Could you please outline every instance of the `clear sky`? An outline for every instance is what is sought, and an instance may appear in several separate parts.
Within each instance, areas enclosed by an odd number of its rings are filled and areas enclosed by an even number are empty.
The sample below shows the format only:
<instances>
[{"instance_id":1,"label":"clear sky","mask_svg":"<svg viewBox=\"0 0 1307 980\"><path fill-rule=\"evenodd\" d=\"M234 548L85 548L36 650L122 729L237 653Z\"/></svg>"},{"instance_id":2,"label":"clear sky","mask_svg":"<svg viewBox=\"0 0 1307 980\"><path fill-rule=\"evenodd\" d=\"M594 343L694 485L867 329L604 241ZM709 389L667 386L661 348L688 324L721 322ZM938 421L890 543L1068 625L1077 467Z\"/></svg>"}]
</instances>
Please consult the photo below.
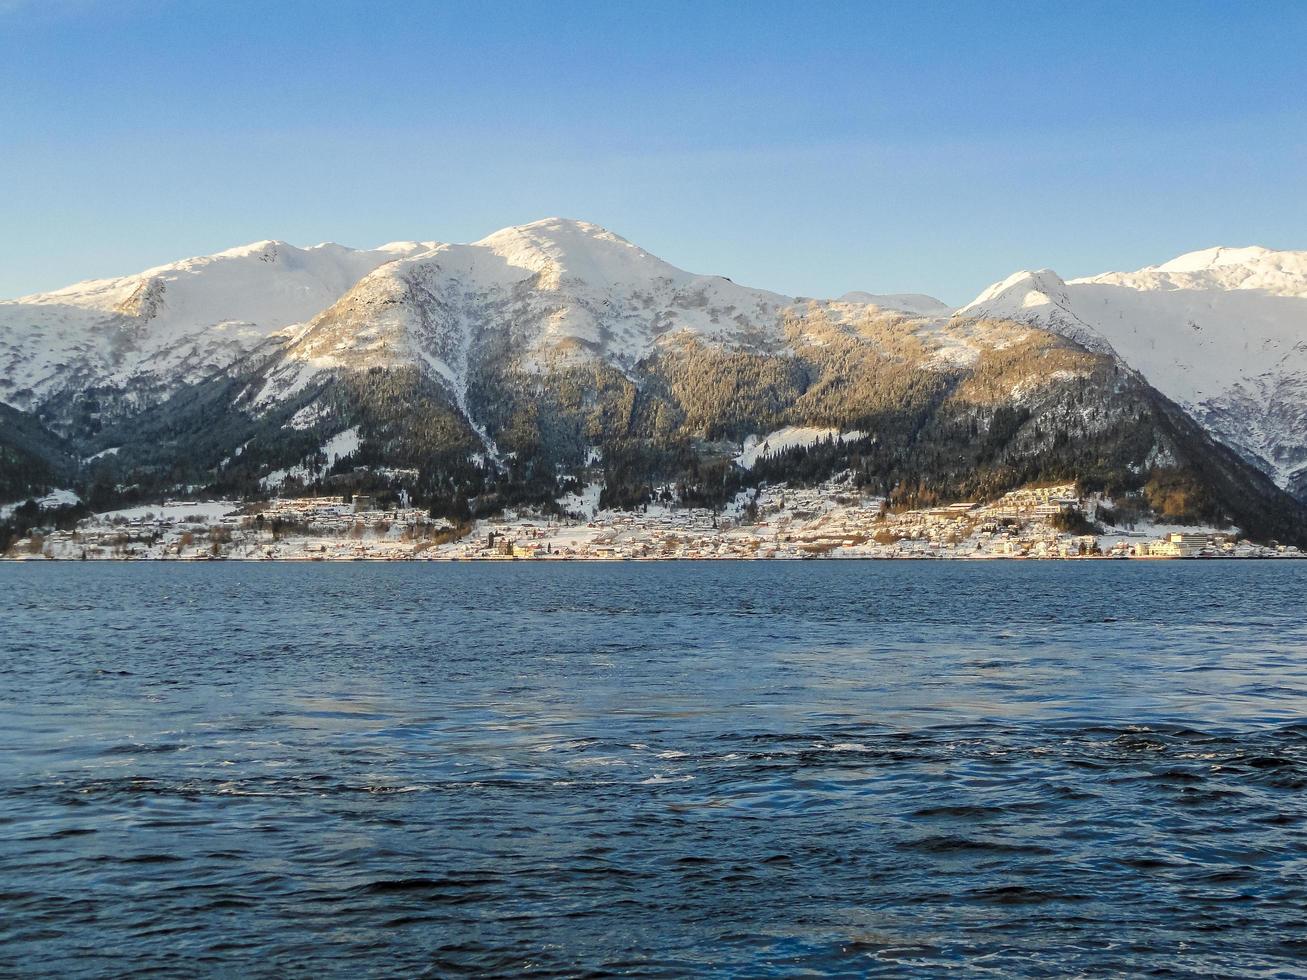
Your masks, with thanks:
<instances>
[{"instance_id":1,"label":"clear sky","mask_svg":"<svg viewBox=\"0 0 1307 980\"><path fill-rule=\"evenodd\" d=\"M1307 248L1307 2L975 2L625 2L447 3L382 0L0 0L0 296L13 296L269 238L368 246L399 239L472 241L502 227L556 214L596 221L679 266L797 295L923 291L957 304L1018 268L1051 266L1067 277L1149 264L1214 244Z\"/></svg>"}]
</instances>

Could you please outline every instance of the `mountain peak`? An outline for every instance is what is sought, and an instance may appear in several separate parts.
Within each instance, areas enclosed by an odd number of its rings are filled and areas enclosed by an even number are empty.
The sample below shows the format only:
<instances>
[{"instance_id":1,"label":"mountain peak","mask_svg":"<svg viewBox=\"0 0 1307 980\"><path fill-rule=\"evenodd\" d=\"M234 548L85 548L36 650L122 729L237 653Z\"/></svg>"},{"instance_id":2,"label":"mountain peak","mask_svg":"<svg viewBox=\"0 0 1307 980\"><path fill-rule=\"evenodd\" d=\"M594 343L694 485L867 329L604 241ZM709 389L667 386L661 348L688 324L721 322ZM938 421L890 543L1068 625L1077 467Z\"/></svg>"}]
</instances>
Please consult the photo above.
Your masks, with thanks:
<instances>
[{"instance_id":1,"label":"mountain peak","mask_svg":"<svg viewBox=\"0 0 1307 980\"><path fill-rule=\"evenodd\" d=\"M590 236L606 236L612 238L620 238L607 229L595 223L580 219L557 216L550 216L533 221L507 227L493 234L502 234L506 232L531 232L565 234L580 234Z\"/></svg>"},{"instance_id":2,"label":"mountain peak","mask_svg":"<svg viewBox=\"0 0 1307 980\"><path fill-rule=\"evenodd\" d=\"M989 288L958 315L1008 318L1044 326L1092 349L1111 350L1168 397L1196 412L1210 429L1285 486L1307 474L1307 448L1301 435L1307 408L1307 251L1287 251L1256 246L1218 246L1186 253L1164 263L1129 272L1110 272L1063 282L1050 273L1020 272Z\"/></svg>"},{"instance_id":3,"label":"mountain peak","mask_svg":"<svg viewBox=\"0 0 1307 980\"><path fill-rule=\"evenodd\" d=\"M1260 246L1229 247L1217 246L1184 254L1164 263L1131 272L1112 272L1072 281L1072 285L1087 283L1118 286L1139 290L1257 291L1266 294L1300 299L1307 296L1307 251L1276 250Z\"/></svg>"},{"instance_id":4,"label":"mountain peak","mask_svg":"<svg viewBox=\"0 0 1307 980\"><path fill-rule=\"evenodd\" d=\"M581 220L552 217L527 224L502 229L474 243L474 247L488 249L513 266L536 272L547 272L560 278L579 279L594 283L627 281L633 277L667 276L684 275L679 270L624 238L598 225Z\"/></svg>"},{"instance_id":5,"label":"mountain peak","mask_svg":"<svg viewBox=\"0 0 1307 980\"><path fill-rule=\"evenodd\" d=\"M532 222L503 228L473 243L474 245L496 247L507 243L524 242L565 244L606 243L640 250L629 241L601 226L584 220L559 217L549 217Z\"/></svg>"},{"instance_id":6,"label":"mountain peak","mask_svg":"<svg viewBox=\"0 0 1307 980\"><path fill-rule=\"evenodd\" d=\"M1067 305L1066 282L1053 270L1045 268L1037 270L1021 270L990 286L973 301L957 311L957 316L994 316L1020 319L1026 311L1041 309L1051 305L1065 309Z\"/></svg>"}]
</instances>

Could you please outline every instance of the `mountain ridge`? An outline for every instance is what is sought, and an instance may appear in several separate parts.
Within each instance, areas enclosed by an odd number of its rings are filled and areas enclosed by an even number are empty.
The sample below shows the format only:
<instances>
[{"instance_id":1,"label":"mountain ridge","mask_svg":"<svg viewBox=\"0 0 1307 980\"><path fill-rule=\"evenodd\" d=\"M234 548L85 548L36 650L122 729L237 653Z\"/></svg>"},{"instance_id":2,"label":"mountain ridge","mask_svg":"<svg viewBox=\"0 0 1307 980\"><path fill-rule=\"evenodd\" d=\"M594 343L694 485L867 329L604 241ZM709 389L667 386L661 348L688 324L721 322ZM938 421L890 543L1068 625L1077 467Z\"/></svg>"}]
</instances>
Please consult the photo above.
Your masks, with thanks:
<instances>
[{"instance_id":1,"label":"mountain ridge","mask_svg":"<svg viewBox=\"0 0 1307 980\"><path fill-rule=\"evenodd\" d=\"M305 250L268 240L113 280L95 280L24 303L0 304L0 354L13 368L0 398L64 441L72 472L113 492L164 492L168 486L217 486L245 495L265 493L292 474L315 485L347 478L384 490L397 478L434 508L494 507L519 499L547 505L577 473L601 460L608 499L630 505L669 481L707 501L747 478L731 464L747 438L795 425L868 433L835 449L813 447L801 470L842 465L896 500L1003 491L1020 479L1080 477L1160 500L1176 511L1292 535L1301 515L1192 422L1194 407L1156 392L1084 309L1083 286L1044 270L1010 277L958 312L924 295L851 293L834 300L800 299L681 270L597 224L555 217L502 230L470 244L403 243L364 252L327 244ZM46 307L92 311L65 324L35 383L22 386L23 344L42 330L21 318ZM1156 275L1191 278L1213 265L1232 291L1245 280L1235 255L1217 254Z\"/></svg>"},{"instance_id":2,"label":"mountain ridge","mask_svg":"<svg viewBox=\"0 0 1307 980\"><path fill-rule=\"evenodd\" d=\"M990 287L953 315L957 317L997 316L1046 325L1088 346L1113 350L1168 396L1184 406L1212 432L1285 487L1307 490L1307 251L1278 251L1259 246L1217 247L1196 251L1132 272L1112 272L1064 281L1050 270L1019 273Z\"/></svg>"}]
</instances>

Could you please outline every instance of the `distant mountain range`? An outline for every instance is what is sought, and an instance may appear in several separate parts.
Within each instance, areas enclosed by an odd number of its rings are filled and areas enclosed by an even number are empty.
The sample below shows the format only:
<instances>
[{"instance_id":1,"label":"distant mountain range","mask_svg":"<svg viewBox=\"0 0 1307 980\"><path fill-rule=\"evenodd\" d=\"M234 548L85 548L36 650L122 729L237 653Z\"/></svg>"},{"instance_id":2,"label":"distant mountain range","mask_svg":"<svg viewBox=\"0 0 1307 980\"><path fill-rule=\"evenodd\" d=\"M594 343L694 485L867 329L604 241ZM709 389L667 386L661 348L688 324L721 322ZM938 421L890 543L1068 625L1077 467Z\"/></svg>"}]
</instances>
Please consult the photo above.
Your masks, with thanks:
<instances>
[{"instance_id":1,"label":"distant mountain range","mask_svg":"<svg viewBox=\"0 0 1307 980\"><path fill-rule=\"evenodd\" d=\"M1226 518L1263 534L1301 534L1304 511L1281 489L1307 494L1307 253L1215 248L1143 270L1065 282L1049 271L1017 273L957 311L928 296L851 293L834 300L799 299L682 271L606 230L585 222L550 219L501 231L470 245L402 242L363 252L328 243L304 249L272 241L0 304L0 496L12 499L59 483L103 499L207 488L255 495L290 486L399 487L438 510L490 509L517 502L548 503L587 474L601 473L608 503L633 504L673 485L686 499L714 500L749 479L816 477L839 466L904 503L996 492L1032 479L1073 477L1114 489L1182 517ZM746 438L802 425L845 434L745 469L732 464Z\"/></svg>"}]
</instances>

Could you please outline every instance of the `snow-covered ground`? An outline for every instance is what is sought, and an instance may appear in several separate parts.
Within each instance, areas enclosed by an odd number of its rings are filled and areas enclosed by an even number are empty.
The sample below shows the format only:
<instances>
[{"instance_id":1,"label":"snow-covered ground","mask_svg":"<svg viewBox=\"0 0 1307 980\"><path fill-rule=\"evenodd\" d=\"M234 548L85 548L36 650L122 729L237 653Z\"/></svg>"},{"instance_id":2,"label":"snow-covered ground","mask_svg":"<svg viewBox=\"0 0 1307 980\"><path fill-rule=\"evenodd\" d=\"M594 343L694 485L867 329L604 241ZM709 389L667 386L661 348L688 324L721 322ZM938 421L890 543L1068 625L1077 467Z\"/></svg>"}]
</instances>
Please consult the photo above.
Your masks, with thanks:
<instances>
[{"instance_id":1,"label":"snow-covered ground","mask_svg":"<svg viewBox=\"0 0 1307 980\"><path fill-rule=\"evenodd\" d=\"M38 505L43 509L55 509L61 506L69 506L78 504L81 500L76 493L70 490L56 489L40 498L35 498ZM26 502L26 500L0 505L0 520L5 520L20 506Z\"/></svg>"},{"instance_id":2,"label":"snow-covered ground","mask_svg":"<svg viewBox=\"0 0 1307 980\"><path fill-rule=\"evenodd\" d=\"M335 306L325 309L306 329L296 332L255 403L266 404L301 389L316 373L354 367L417 365L447 386L460 406L465 408L470 355L477 337L504 331L524 339L528 366L541 366L572 358L600 358L627 368L671 338L689 334L709 342L748 345L760 337L779 338L781 311L795 303L793 298L678 269L608 230L585 221L553 218L500 230L472 244L445 244L381 267L361 278Z\"/></svg>"},{"instance_id":3,"label":"snow-covered ground","mask_svg":"<svg viewBox=\"0 0 1307 980\"><path fill-rule=\"evenodd\" d=\"M592 519L597 514L603 487L603 483L591 482L582 487L580 493L569 493L559 498L557 502L564 512L575 514L588 520Z\"/></svg>"},{"instance_id":4,"label":"snow-covered ground","mask_svg":"<svg viewBox=\"0 0 1307 980\"><path fill-rule=\"evenodd\" d=\"M244 506L240 502L231 500L169 501L161 503L140 505L132 507L97 513L92 520L96 524L111 525L118 521L128 521L152 519L173 522L182 522L194 518L190 523L216 522L223 517L237 512Z\"/></svg>"},{"instance_id":5,"label":"snow-covered ground","mask_svg":"<svg viewBox=\"0 0 1307 980\"><path fill-rule=\"evenodd\" d=\"M925 294L875 294L862 291L851 291L838 298L840 303L872 305L883 309L917 315L935 317L948 315L952 308L943 302Z\"/></svg>"}]
</instances>

